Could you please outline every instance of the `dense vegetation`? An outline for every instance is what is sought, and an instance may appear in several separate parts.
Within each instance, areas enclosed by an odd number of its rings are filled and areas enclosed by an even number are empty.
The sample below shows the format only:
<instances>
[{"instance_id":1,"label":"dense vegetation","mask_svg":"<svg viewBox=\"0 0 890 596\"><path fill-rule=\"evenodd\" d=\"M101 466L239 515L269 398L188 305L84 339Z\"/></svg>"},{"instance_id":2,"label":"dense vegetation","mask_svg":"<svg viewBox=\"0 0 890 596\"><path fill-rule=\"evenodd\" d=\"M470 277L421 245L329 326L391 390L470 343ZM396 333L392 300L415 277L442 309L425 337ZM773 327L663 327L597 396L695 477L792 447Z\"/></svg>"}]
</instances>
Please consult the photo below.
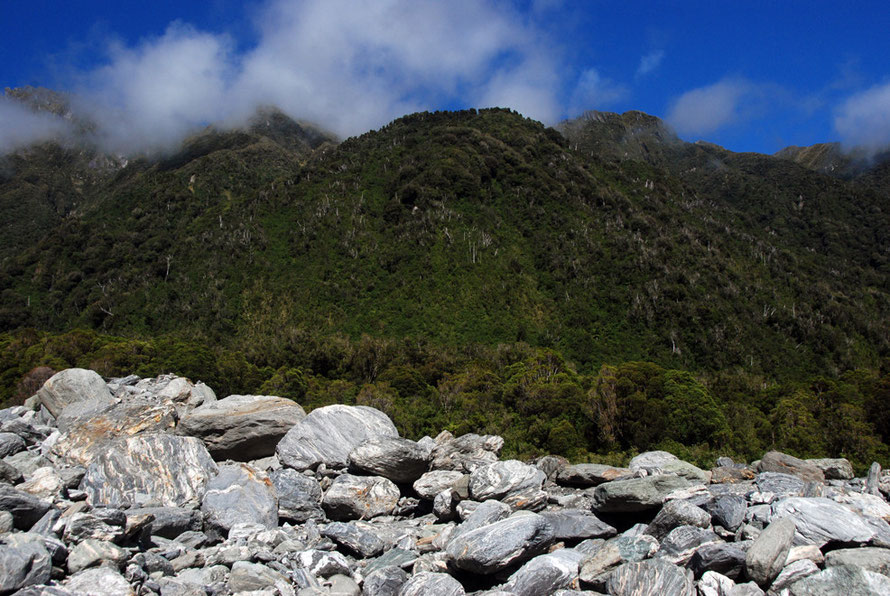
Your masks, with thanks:
<instances>
[{"instance_id":1,"label":"dense vegetation","mask_svg":"<svg viewBox=\"0 0 890 596\"><path fill-rule=\"evenodd\" d=\"M89 366L107 374L175 372L204 380L221 394L258 391L291 396L310 408L335 401L371 404L388 411L409 437L448 428L456 432L496 432L507 437L510 453L528 455L550 451L580 458L662 446L701 461L718 452L753 458L772 446L804 455L846 454L859 464L886 457L890 420L884 422L890 350L890 213L879 184L830 177L781 158L728 152L716 146L682 143L655 119L636 113L581 119L558 132L504 109L408 115L375 132L334 145L326 136L269 110L244 131L206 131L163 159L140 159L118 169L93 169L89 184L79 186L76 207L48 208L46 175L61 189L83 168L82 152L50 145L8 158L0 189L4 213L19 205L42 205L45 219L8 225L24 239L0 255L0 398L20 400L41 373L35 367Z\"/></svg>"}]
</instances>

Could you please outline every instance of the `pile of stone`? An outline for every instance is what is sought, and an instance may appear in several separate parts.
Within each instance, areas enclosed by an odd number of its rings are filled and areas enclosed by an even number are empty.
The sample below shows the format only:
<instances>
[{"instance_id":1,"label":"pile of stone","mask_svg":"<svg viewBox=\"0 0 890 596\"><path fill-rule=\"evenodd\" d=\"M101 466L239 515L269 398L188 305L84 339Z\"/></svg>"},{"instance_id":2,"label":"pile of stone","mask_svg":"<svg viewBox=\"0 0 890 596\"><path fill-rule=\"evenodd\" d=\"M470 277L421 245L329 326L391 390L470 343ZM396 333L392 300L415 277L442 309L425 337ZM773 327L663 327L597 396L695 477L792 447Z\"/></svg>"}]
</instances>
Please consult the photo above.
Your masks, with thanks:
<instances>
[{"instance_id":1,"label":"pile of stone","mask_svg":"<svg viewBox=\"0 0 890 596\"><path fill-rule=\"evenodd\" d=\"M739 596L743 595L890 594L890 481L875 463L867 478L855 478L846 459L801 460L773 451L748 466L723 458L713 470L704 471L665 452L641 453L626 468L570 463L552 455L529 463L498 459L504 440L496 436L442 434L415 441L403 439L385 414L369 407L332 405L306 413L293 401L271 396L231 396L218 400L210 388L179 377L103 379L91 370L71 369L55 374L26 405L0 410L0 595L129 594L175 596L239 594L300 595L518 595L570 594Z\"/></svg>"}]
</instances>

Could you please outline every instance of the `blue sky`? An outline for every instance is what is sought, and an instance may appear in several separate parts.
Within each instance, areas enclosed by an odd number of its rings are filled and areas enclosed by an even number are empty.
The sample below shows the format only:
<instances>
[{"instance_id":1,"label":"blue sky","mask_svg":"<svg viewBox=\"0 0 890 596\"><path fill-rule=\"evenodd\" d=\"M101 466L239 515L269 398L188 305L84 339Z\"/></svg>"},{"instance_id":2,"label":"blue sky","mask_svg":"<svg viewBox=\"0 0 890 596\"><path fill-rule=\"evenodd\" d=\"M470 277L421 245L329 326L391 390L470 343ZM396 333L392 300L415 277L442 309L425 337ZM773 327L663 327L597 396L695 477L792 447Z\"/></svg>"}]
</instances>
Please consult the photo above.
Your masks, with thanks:
<instances>
[{"instance_id":1,"label":"blue sky","mask_svg":"<svg viewBox=\"0 0 890 596\"><path fill-rule=\"evenodd\" d=\"M619 111L638 109L667 119L686 140L706 139L737 151L773 152L785 146L836 140L876 148L890 144L890 14L886 2L769 1L614 2L555 0L503 2L496 0L380 0L368 2L278 0L175 2L0 0L0 86L41 85L74 93L77 106L98 119L111 146L120 150L167 145L195 127L211 122L239 122L261 104L276 104L293 116L319 122L342 136L361 133L412 110L506 105L551 125L588 109ZM0 103L0 138L28 139L28 130L51 131L54 123L30 120Z\"/></svg>"}]
</instances>

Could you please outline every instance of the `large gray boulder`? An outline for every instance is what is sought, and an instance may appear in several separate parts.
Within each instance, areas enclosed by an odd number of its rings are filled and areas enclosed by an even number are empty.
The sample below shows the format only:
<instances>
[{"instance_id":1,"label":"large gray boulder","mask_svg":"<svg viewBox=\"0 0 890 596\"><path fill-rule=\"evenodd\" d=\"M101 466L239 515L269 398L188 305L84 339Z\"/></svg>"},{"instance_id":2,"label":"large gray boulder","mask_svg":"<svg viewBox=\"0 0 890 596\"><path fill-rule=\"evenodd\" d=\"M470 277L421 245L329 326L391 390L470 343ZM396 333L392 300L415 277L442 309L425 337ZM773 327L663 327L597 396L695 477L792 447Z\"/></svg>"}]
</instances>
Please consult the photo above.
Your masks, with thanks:
<instances>
[{"instance_id":1,"label":"large gray boulder","mask_svg":"<svg viewBox=\"0 0 890 596\"><path fill-rule=\"evenodd\" d=\"M292 400L280 397L259 395L232 395L223 399L207 403L192 410L181 419L177 427L177 433L200 438L214 458L247 461L272 455L277 445L289 430L306 417L304 410Z\"/></svg>"},{"instance_id":2,"label":"large gray boulder","mask_svg":"<svg viewBox=\"0 0 890 596\"><path fill-rule=\"evenodd\" d=\"M584 488L597 486L606 482L622 479L627 479L633 476L634 472L628 468L619 468L602 464L586 463L564 466L556 475L556 482L561 485Z\"/></svg>"},{"instance_id":3,"label":"large gray boulder","mask_svg":"<svg viewBox=\"0 0 890 596\"><path fill-rule=\"evenodd\" d=\"M636 512L661 508L666 496L674 491L690 487L690 482L683 478L673 475L657 475L638 478L614 481L598 485L594 491L594 501L593 508L595 512Z\"/></svg>"},{"instance_id":4,"label":"large gray boulder","mask_svg":"<svg viewBox=\"0 0 890 596\"><path fill-rule=\"evenodd\" d=\"M591 552L583 560L580 567L580 579L584 582L602 587L610 572L619 565L630 562L637 562L651 557L657 550L659 545L655 538L645 534L637 535L625 534L609 540Z\"/></svg>"},{"instance_id":5,"label":"large gray boulder","mask_svg":"<svg viewBox=\"0 0 890 596\"><path fill-rule=\"evenodd\" d=\"M831 567L791 584L789 589L791 596L883 595L890 594L890 580L887 576L849 565L840 565L842 566Z\"/></svg>"},{"instance_id":6,"label":"large gray boulder","mask_svg":"<svg viewBox=\"0 0 890 596\"><path fill-rule=\"evenodd\" d=\"M151 534L170 539L175 539L184 532L193 531L200 531L202 527L202 516L198 510L178 507L146 507L142 508L133 508L126 511L129 526L142 516L151 516Z\"/></svg>"},{"instance_id":7,"label":"large gray boulder","mask_svg":"<svg viewBox=\"0 0 890 596\"><path fill-rule=\"evenodd\" d=\"M611 573L607 582L608 593L613 596L634 596L648 594L670 594L676 596L695 596L695 591L692 573L685 569L659 559L636 562L623 564Z\"/></svg>"},{"instance_id":8,"label":"large gray boulder","mask_svg":"<svg viewBox=\"0 0 890 596\"><path fill-rule=\"evenodd\" d=\"M113 405L102 411L80 420L76 423L69 426L52 448L53 452L73 464L89 465L95 456L106 449L110 441L120 438L147 432L165 432L174 428L176 411L170 399L161 401L146 397L137 397Z\"/></svg>"},{"instance_id":9,"label":"large gray boulder","mask_svg":"<svg viewBox=\"0 0 890 596\"><path fill-rule=\"evenodd\" d=\"M644 471L650 474L659 473L665 465L672 464L680 460L674 455L665 451L648 451L640 454L631 459L628 466L631 471L638 472Z\"/></svg>"},{"instance_id":10,"label":"large gray boulder","mask_svg":"<svg viewBox=\"0 0 890 596\"><path fill-rule=\"evenodd\" d=\"M769 524L753 543L746 553L745 562L748 577L761 586L766 587L776 578L784 566L794 537L796 528L794 520L788 516Z\"/></svg>"},{"instance_id":11,"label":"large gray boulder","mask_svg":"<svg viewBox=\"0 0 890 596\"><path fill-rule=\"evenodd\" d=\"M479 574L487 575L528 559L544 552L553 540L553 529L544 517L531 513L518 513L510 517L459 535L450 541L446 548L446 553L456 568Z\"/></svg>"},{"instance_id":12,"label":"large gray boulder","mask_svg":"<svg viewBox=\"0 0 890 596\"><path fill-rule=\"evenodd\" d=\"M306 476L290 468L281 468L272 472L270 476L278 496L279 517L301 523L310 519L319 520L326 518L321 506L323 493L320 485L314 478Z\"/></svg>"},{"instance_id":13,"label":"large gray boulder","mask_svg":"<svg viewBox=\"0 0 890 596\"><path fill-rule=\"evenodd\" d=\"M462 596L466 593L462 586L456 579L445 573L426 572L422 572L415 575L402 585L397 596Z\"/></svg>"},{"instance_id":14,"label":"large gray boulder","mask_svg":"<svg viewBox=\"0 0 890 596\"><path fill-rule=\"evenodd\" d=\"M770 451L763 455L758 466L758 470L762 472L775 472L788 474L796 476L806 482L825 482L825 475L819 467L800 459L777 451Z\"/></svg>"},{"instance_id":15,"label":"large gray boulder","mask_svg":"<svg viewBox=\"0 0 890 596\"><path fill-rule=\"evenodd\" d=\"M480 435L473 433L469 433L456 438L444 431L436 439L437 444L432 453L433 458L430 466L430 470L452 470L464 472L471 472L481 466L496 462L505 440L498 435Z\"/></svg>"},{"instance_id":16,"label":"large gray boulder","mask_svg":"<svg viewBox=\"0 0 890 596\"><path fill-rule=\"evenodd\" d=\"M452 470L434 470L424 474L413 483L413 488L422 499L432 500L443 491L451 489L457 481L461 480L465 476L464 472Z\"/></svg>"},{"instance_id":17,"label":"large gray boulder","mask_svg":"<svg viewBox=\"0 0 890 596\"><path fill-rule=\"evenodd\" d=\"M75 594L87 594L91 596L135 596L136 592L122 575L111 567L102 566L94 568L86 569L71 576L63 583L63 587Z\"/></svg>"},{"instance_id":18,"label":"large gray boulder","mask_svg":"<svg viewBox=\"0 0 890 596\"><path fill-rule=\"evenodd\" d=\"M396 437L378 437L367 440L356 447L351 452L348 459L350 468L373 475L381 476L400 484L412 483L420 478L428 469L431 456L429 450L423 448L415 442L404 438Z\"/></svg>"},{"instance_id":19,"label":"large gray boulder","mask_svg":"<svg viewBox=\"0 0 890 596\"><path fill-rule=\"evenodd\" d=\"M848 480L854 478L854 471L849 460L842 458L821 458L819 459L808 459L803 461L820 469L823 473L826 479Z\"/></svg>"},{"instance_id":20,"label":"large gray boulder","mask_svg":"<svg viewBox=\"0 0 890 596\"><path fill-rule=\"evenodd\" d=\"M31 494L17 489L5 484L0 483L0 511L5 511L11 513L16 528L27 530L39 520L51 508L51 503L40 499Z\"/></svg>"},{"instance_id":21,"label":"large gray boulder","mask_svg":"<svg viewBox=\"0 0 890 596\"><path fill-rule=\"evenodd\" d=\"M536 596L544 594L551 594L560 589L570 588L578 575L579 564L583 555L571 549L561 549L552 553L540 555L532 559L511 575L508 581L503 587L504 591L517 596Z\"/></svg>"},{"instance_id":22,"label":"large gray boulder","mask_svg":"<svg viewBox=\"0 0 890 596\"><path fill-rule=\"evenodd\" d=\"M36 395L39 401L55 418L59 417L67 406L84 401L109 406L113 404L112 396L104 380L95 372L87 369L71 368L57 373L47 380Z\"/></svg>"},{"instance_id":23,"label":"large gray boulder","mask_svg":"<svg viewBox=\"0 0 890 596\"><path fill-rule=\"evenodd\" d=\"M257 523L271 529L278 527L278 502L273 484L266 474L245 464L220 466L218 474L208 482L201 506L207 523L227 531L239 523Z\"/></svg>"},{"instance_id":24,"label":"large gray boulder","mask_svg":"<svg viewBox=\"0 0 890 596\"><path fill-rule=\"evenodd\" d=\"M0 593L5 594L13 592L29 586L47 583L51 578L52 561L49 553L44 545L43 539L39 535L26 533L24 534L12 534L4 536L0 545Z\"/></svg>"},{"instance_id":25,"label":"large gray boulder","mask_svg":"<svg viewBox=\"0 0 890 596\"><path fill-rule=\"evenodd\" d=\"M574 542L592 538L604 538L614 536L617 532L615 528L601 520L591 513L577 509L562 509L553 511L544 512L540 513L550 524L554 531L555 540Z\"/></svg>"},{"instance_id":26,"label":"large gray boulder","mask_svg":"<svg viewBox=\"0 0 890 596\"><path fill-rule=\"evenodd\" d=\"M204 495L207 482L218 473L218 468L201 441L195 438L151 433L116 440L94 458L79 487L86 492L88 503L96 504L148 506L193 507L199 505Z\"/></svg>"},{"instance_id":27,"label":"large gray boulder","mask_svg":"<svg viewBox=\"0 0 890 596\"><path fill-rule=\"evenodd\" d=\"M706 528L710 526L711 517L706 511L690 502L685 500L672 500L665 503L656 516L646 529L646 533L660 540L666 536L675 528L684 525L695 526L701 528Z\"/></svg>"},{"instance_id":28,"label":"large gray boulder","mask_svg":"<svg viewBox=\"0 0 890 596\"><path fill-rule=\"evenodd\" d=\"M825 567L833 567L843 565L853 565L877 573L890 577L890 549L873 547L863 547L859 548L839 549L828 552L825 556Z\"/></svg>"},{"instance_id":29,"label":"large gray boulder","mask_svg":"<svg viewBox=\"0 0 890 596\"><path fill-rule=\"evenodd\" d=\"M772 516L774 520L783 517L790 517L797 527L797 544L815 544L820 547L830 542L841 543L866 543L875 536L876 530L861 517L848 508L827 498L819 497L808 498L804 497L790 497L772 504Z\"/></svg>"},{"instance_id":30,"label":"large gray boulder","mask_svg":"<svg viewBox=\"0 0 890 596\"><path fill-rule=\"evenodd\" d=\"M344 548L350 553L361 558L375 557L381 554L385 547L385 543L373 532L374 528L361 525L354 522L332 522L320 530L321 535L329 538Z\"/></svg>"},{"instance_id":31,"label":"large gray boulder","mask_svg":"<svg viewBox=\"0 0 890 596\"><path fill-rule=\"evenodd\" d=\"M346 521L354 519L367 519L378 516L391 514L398 503L400 493L397 486L388 479L380 477L364 477L347 474L341 474L333 482L322 499L322 506L330 519Z\"/></svg>"},{"instance_id":32,"label":"large gray boulder","mask_svg":"<svg viewBox=\"0 0 890 596\"><path fill-rule=\"evenodd\" d=\"M514 496L525 495L532 496L540 490L546 478L545 473L536 467L525 464L517 460L506 460L478 467L470 474L469 483L470 498L479 501L491 499L507 500Z\"/></svg>"},{"instance_id":33,"label":"large gray boulder","mask_svg":"<svg viewBox=\"0 0 890 596\"><path fill-rule=\"evenodd\" d=\"M301 471L310 468L314 468L323 463L328 467L343 468L347 466L349 453L356 447L368 439L383 437L397 437L398 433L392 422L386 414L373 408L362 406L331 405L314 410L287 432L277 446L276 451L282 464Z\"/></svg>"},{"instance_id":34,"label":"large gray boulder","mask_svg":"<svg viewBox=\"0 0 890 596\"><path fill-rule=\"evenodd\" d=\"M20 452L26 448L26 443L24 439L17 434L6 432L0 432L0 458Z\"/></svg>"}]
</instances>

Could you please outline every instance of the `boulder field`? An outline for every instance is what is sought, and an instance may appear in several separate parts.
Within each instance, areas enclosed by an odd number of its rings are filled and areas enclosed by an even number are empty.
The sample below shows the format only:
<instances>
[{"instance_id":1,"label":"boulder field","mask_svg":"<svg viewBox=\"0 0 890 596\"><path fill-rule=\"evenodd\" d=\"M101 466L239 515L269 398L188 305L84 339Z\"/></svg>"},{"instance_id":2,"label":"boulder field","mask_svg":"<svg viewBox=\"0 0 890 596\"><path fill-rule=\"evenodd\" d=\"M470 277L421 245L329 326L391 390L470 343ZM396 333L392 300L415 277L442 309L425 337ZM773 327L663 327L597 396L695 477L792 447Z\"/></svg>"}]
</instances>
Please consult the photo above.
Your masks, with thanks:
<instances>
[{"instance_id":1,"label":"boulder field","mask_svg":"<svg viewBox=\"0 0 890 596\"><path fill-rule=\"evenodd\" d=\"M767 452L759 462L741 463L722 457L713 470L703 470L664 451L641 453L625 469L549 456L526 462L499 459L504 440L495 436L441 434L414 441L401 437L386 413L364 406L331 405L307 413L296 403L276 396L236 395L218 399L209 387L174 375L104 379L89 369L68 369L53 376L25 405L0 410L0 594L64 596L75 594L210 596L233 594L366 596L608 594L616 596L663 594L694 596L890 594L890 480L875 463L866 478L855 478L850 463L842 459L800 460L779 452Z\"/></svg>"}]
</instances>

